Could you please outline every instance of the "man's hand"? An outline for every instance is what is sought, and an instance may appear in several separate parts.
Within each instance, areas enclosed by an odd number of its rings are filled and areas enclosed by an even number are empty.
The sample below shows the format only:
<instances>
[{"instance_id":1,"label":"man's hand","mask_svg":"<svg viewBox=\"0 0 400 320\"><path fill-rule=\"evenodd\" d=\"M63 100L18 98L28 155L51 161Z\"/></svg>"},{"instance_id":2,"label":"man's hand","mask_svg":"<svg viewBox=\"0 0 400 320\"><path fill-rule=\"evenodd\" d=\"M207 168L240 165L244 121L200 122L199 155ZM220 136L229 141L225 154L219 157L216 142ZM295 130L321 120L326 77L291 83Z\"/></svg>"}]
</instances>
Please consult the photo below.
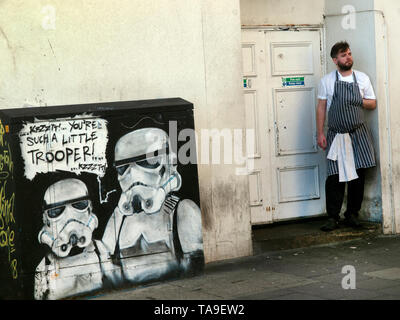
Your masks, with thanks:
<instances>
[{"instance_id":1,"label":"man's hand","mask_svg":"<svg viewBox=\"0 0 400 320\"><path fill-rule=\"evenodd\" d=\"M376 108L376 100L372 99L363 99L363 107L366 109L372 110Z\"/></svg>"},{"instance_id":2,"label":"man's hand","mask_svg":"<svg viewBox=\"0 0 400 320\"><path fill-rule=\"evenodd\" d=\"M324 134L325 133L322 133L318 135L318 146L322 148L324 151L327 147L327 143L326 138Z\"/></svg>"}]
</instances>

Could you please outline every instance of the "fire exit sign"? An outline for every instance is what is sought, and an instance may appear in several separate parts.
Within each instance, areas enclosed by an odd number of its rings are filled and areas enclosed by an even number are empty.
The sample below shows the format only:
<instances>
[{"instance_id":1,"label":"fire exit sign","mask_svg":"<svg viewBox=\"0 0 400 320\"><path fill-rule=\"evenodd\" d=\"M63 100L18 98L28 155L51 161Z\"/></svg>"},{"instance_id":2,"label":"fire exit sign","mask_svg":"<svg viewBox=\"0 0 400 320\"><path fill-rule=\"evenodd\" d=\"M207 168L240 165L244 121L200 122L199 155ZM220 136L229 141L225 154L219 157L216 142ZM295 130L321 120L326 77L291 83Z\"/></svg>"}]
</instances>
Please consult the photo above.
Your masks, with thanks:
<instances>
[{"instance_id":1,"label":"fire exit sign","mask_svg":"<svg viewBox=\"0 0 400 320\"><path fill-rule=\"evenodd\" d=\"M305 84L305 82L304 77L286 77L288 78L283 77L282 80L282 85L285 86L304 86Z\"/></svg>"}]
</instances>

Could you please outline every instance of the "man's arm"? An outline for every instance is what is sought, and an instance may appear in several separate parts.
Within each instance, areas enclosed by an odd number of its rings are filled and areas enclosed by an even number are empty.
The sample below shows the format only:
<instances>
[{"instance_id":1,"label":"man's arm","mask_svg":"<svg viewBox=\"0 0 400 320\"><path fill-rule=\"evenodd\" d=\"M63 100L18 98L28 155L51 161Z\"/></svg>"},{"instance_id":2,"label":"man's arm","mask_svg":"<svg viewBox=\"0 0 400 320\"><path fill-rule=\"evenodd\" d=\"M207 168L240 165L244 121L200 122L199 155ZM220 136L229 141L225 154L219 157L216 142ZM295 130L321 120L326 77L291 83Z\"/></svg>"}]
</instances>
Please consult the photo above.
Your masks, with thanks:
<instances>
[{"instance_id":1,"label":"man's arm","mask_svg":"<svg viewBox=\"0 0 400 320\"><path fill-rule=\"evenodd\" d=\"M370 80L367 75L364 87L363 102L363 107L366 109L372 110L376 108L376 97Z\"/></svg>"},{"instance_id":2,"label":"man's arm","mask_svg":"<svg viewBox=\"0 0 400 320\"><path fill-rule=\"evenodd\" d=\"M376 108L376 100L374 99L363 99L363 107L366 109L372 110Z\"/></svg>"},{"instance_id":3,"label":"man's arm","mask_svg":"<svg viewBox=\"0 0 400 320\"><path fill-rule=\"evenodd\" d=\"M326 117L327 104L327 100L324 100L318 99L317 110L317 138L318 146L325 150L327 146L327 143L326 138L324 134L324 125Z\"/></svg>"}]
</instances>

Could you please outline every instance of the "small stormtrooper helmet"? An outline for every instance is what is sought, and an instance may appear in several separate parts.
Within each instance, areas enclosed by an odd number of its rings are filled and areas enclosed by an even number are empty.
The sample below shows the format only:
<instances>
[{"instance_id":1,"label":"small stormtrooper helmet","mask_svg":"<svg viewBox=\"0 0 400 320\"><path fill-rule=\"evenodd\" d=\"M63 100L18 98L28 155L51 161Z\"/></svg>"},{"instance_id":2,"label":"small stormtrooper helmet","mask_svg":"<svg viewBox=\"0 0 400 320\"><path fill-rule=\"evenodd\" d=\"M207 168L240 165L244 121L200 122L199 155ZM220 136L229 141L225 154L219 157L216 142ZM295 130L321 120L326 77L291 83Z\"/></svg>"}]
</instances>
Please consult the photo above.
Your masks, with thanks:
<instances>
[{"instance_id":1,"label":"small stormtrooper helmet","mask_svg":"<svg viewBox=\"0 0 400 320\"><path fill-rule=\"evenodd\" d=\"M97 217L93 214L88 192L86 185L81 181L77 179L66 179L57 182L50 186L46 191L44 196L43 215L43 227L39 233L38 238L40 243L47 244L58 257L64 257L68 256L72 248L76 246L83 248L87 247L92 241L92 232L97 228L98 224Z\"/></svg>"},{"instance_id":2,"label":"small stormtrooper helmet","mask_svg":"<svg viewBox=\"0 0 400 320\"><path fill-rule=\"evenodd\" d=\"M166 132L157 128L143 128L129 133L120 138L115 147L115 166L118 173L118 180L122 190L121 197L118 206L123 215L131 215L137 213L153 214L159 211L168 193L179 190L181 186L181 175L177 172L176 155L169 149L170 143L169 138Z\"/></svg>"}]
</instances>

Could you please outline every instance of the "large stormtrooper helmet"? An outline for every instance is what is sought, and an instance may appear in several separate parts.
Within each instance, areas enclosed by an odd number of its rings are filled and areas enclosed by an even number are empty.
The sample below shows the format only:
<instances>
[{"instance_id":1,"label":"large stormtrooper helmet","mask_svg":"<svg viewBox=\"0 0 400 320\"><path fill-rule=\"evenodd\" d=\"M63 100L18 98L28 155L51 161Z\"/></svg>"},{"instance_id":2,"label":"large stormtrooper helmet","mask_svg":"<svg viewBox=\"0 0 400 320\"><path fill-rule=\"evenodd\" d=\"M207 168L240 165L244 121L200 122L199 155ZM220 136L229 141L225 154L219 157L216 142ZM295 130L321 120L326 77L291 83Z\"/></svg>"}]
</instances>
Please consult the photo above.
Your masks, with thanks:
<instances>
[{"instance_id":1,"label":"large stormtrooper helmet","mask_svg":"<svg viewBox=\"0 0 400 320\"><path fill-rule=\"evenodd\" d=\"M115 147L115 164L118 174L118 180L122 190L121 197L118 206L123 215L129 215L137 213L153 214L159 211L164 201L167 194L173 191L179 190L181 186L181 177L177 170L176 155L169 149L170 143L169 138L166 132L157 128L145 128L133 131L120 138Z\"/></svg>"},{"instance_id":2,"label":"large stormtrooper helmet","mask_svg":"<svg viewBox=\"0 0 400 320\"><path fill-rule=\"evenodd\" d=\"M66 179L57 182L49 187L46 191L44 196L43 221L44 225L39 233L38 238L40 243L47 244L56 255L60 257L64 257L68 256L72 248L77 246L83 248L89 245L92 240L92 232L98 227L98 221L96 216L92 213L92 209L86 185L81 181L77 179Z\"/></svg>"}]
</instances>

